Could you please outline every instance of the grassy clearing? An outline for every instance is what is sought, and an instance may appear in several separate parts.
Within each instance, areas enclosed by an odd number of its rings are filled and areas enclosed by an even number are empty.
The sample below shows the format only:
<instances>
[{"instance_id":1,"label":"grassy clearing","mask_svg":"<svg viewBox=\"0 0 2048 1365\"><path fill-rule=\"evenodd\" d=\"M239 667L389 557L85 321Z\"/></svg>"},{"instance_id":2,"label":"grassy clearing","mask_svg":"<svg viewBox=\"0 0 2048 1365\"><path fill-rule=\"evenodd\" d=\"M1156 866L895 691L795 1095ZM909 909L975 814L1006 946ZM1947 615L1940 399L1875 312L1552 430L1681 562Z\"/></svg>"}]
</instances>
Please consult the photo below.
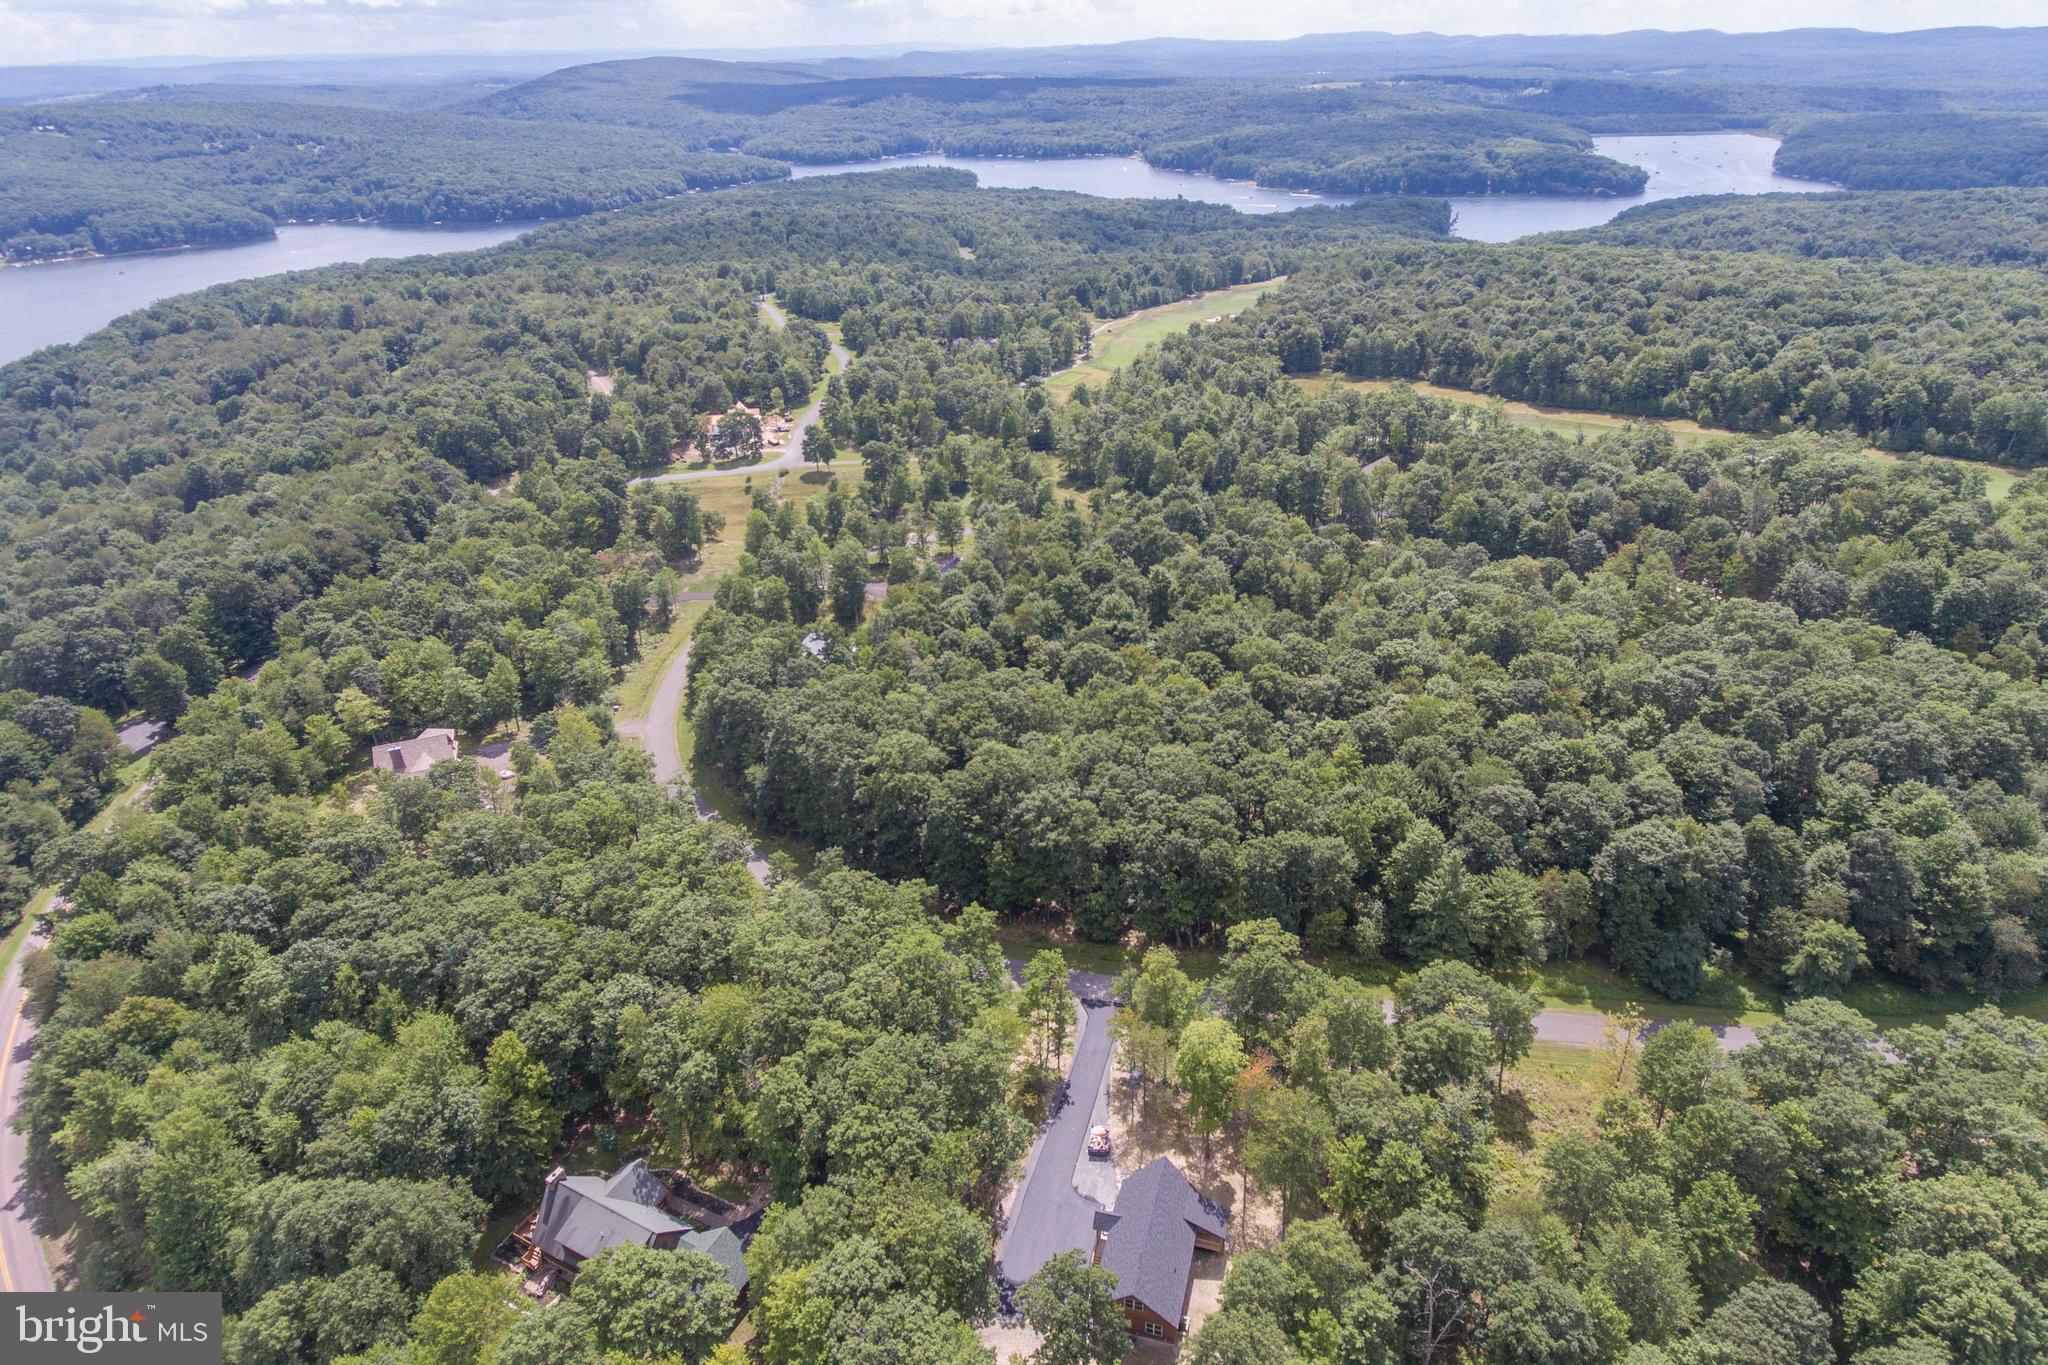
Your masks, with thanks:
<instances>
[{"instance_id":1,"label":"grassy clearing","mask_svg":"<svg viewBox=\"0 0 2048 1365\"><path fill-rule=\"evenodd\" d=\"M1420 382L1389 380L1355 380L1332 374L1296 378L1294 382L1315 393L1337 387L1379 392L1403 384L1422 395L1480 408L1498 407L1505 417L1516 424L1573 438L1591 438L1635 424L1653 425L1669 431L1680 443L1689 444L1725 437L1755 434L1703 426L1690 420L1632 417L1588 410L1561 408L1499 399L1491 395ZM1920 454L1904 455L1865 447L1866 457L1888 463L1925 459L1983 472L1986 477L1986 498L1993 503L2005 499L2030 471L1986 462Z\"/></svg>"},{"instance_id":2,"label":"grassy clearing","mask_svg":"<svg viewBox=\"0 0 2048 1365\"><path fill-rule=\"evenodd\" d=\"M1181 301L1144 310L1103 324L1095 331L1091 356L1045 380L1047 390L1062 400L1081 384L1097 385L1128 364L1147 347L1169 335L1196 323L1238 315L1255 304L1261 295L1285 282L1285 277L1213 291Z\"/></svg>"},{"instance_id":3,"label":"grassy clearing","mask_svg":"<svg viewBox=\"0 0 2048 1365\"><path fill-rule=\"evenodd\" d=\"M1509 1070L1507 1091L1519 1094L1528 1137L1534 1138L1551 1131L1569 1128L1590 1129L1601 1101L1616 1087L1616 1058L1605 1050L1537 1042L1526 1057Z\"/></svg>"},{"instance_id":4,"label":"grassy clearing","mask_svg":"<svg viewBox=\"0 0 2048 1365\"><path fill-rule=\"evenodd\" d=\"M753 506L753 493L776 488L777 471L742 471L683 484L697 495L701 506L724 517L725 529L705 545L696 564L683 573L683 585L686 590L709 588L716 579L736 566L744 547L746 517ZM779 484L779 497L798 505L825 494L834 475L850 493L858 484L863 466L858 457L836 460L825 473L813 468L785 472Z\"/></svg>"},{"instance_id":5,"label":"grassy clearing","mask_svg":"<svg viewBox=\"0 0 2048 1365\"><path fill-rule=\"evenodd\" d=\"M1498 405L1505 416L1514 423L1569 437L1592 437L1643 422L1668 429L1681 442L1692 443L1734 434L1680 419L1633 418L1595 411L1559 408L1498 399L1490 395L1423 382L1371 379L1361 380L1328 374L1296 378L1294 382L1313 393L1338 388L1377 392L1404 385L1421 395L1481 408Z\"/></svg>"}]
</instances>

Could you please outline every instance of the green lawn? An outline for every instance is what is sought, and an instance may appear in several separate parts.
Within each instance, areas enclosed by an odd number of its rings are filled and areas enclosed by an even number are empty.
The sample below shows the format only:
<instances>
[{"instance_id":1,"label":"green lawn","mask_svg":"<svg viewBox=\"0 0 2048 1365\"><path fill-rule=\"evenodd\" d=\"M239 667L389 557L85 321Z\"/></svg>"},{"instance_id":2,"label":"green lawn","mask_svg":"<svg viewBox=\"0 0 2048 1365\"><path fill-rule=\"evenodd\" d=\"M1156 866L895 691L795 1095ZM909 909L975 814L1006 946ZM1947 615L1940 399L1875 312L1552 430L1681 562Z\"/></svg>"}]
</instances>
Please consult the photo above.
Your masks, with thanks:
<instances>
[{"instance_id":1,"label":"green lawn","mask_svg":"<svg viewBox=\"0 0 2048 1365\"><path fill-rule=\"evenodd\" d=\"M1284 283L1285 276L1272 280L1215 291L1111 320L1094 336L1091 356L1045 380L1046 389L1062 400L1082 383L1097 385L1128 364L1146 348L1169 335L1205 320L1233 316L1251 307L1262 294Z\"/></svg>"}]
</instances>

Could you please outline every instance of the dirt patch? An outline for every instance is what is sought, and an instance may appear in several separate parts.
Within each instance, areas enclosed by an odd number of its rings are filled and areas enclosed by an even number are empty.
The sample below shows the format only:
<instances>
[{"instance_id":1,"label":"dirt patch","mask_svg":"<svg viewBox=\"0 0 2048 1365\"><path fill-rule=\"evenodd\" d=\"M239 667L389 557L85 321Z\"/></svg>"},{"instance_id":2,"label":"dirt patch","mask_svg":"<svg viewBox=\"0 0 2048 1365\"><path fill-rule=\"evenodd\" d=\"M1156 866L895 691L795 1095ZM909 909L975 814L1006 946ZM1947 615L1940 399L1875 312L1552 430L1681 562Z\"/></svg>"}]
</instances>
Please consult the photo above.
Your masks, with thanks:
<instances>
[{"instance_id":1,"label":"dirt patch","mask_svg":"<svg viewBox=\"0 0 2048 1365\"><path fill-rule=\"evenodd\" d=\"M1007 1365L1012 1359L1021 1358L1028 1360L1040 1344L1040 1338L1026 1326L989 1326L981 1329L979 1336L982 1345L994 1352L998 1365Z\"/></svg>"},{"instance_id":2,"label":"dirt patch","mask_svg":"<svg viewBox=\"0 0 2048 1365\"><path fill-rule=\"evenodd\" d=\"M606 396L612 396L615 392L615 382L613 378L592 370L587 372L587 384L590 391L594 393Z\"/></svg>"},{"instance_id":3,"label":"dirt patch","mask_svg":"<svg viewBox=\"0 0 2048 1365\"><path fill-rule=\"evenodd\" d=\"M1229 1127L1211 1137L1205 1154L1203 1140L1188 1118L1179 1095L1167 1085L1131 1086L1120 1072L1113 1072L1109 1119L1119 1175L1126 1176L1162 1156L1172 1161L1202 1196L1229 1214L1229 1239L1232 1252L1247 1246L1270 1247L1281 1236L1278 1199L1246 1182L1239 1135ZM1213 1261L1215 1277L1220 1281L1228 1256L1205 1256L1197 1258L1195 1295L1202 1294L1203 1261Z\"/></svg>"},{"instance_id":4,"label":"dirt patch","mask_svg":"<svg viewBox=\"0 0 2048 1365\"><path fill-rule=\"evenodd\" d=\"M1222 1283L1228 1264L1228 1255L1198 1251L1193 1262L1189 1301L1187 1309L1187 1334L1191 1336L1200 1331L1205 1322L1219 1309Z\"/></svg>"}]
</instances>

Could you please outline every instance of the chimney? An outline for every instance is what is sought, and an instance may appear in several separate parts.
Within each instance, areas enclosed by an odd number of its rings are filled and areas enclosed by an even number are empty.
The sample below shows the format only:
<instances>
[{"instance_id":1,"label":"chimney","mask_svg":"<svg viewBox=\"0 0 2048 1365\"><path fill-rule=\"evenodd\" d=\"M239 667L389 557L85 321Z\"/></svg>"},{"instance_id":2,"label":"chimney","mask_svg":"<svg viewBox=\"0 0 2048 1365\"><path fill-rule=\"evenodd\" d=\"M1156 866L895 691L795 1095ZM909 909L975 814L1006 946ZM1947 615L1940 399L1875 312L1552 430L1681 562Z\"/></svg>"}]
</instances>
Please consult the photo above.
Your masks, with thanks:
<instances>
[{"instance_id":1,"label":"chimney","mask_svg":"<svg viewBox=\"0 0 2048 1365\"><path fill-rule=\"evenodd\" d=\"M390 758L393 771L405 771L405 760L403 746L395 744L388 747L387 752Z\"/></svg>"},{"instance_id":2,"label":"chimney","mask_svg":"<svg viewBox=\"0 0 2048 1365\"><path fill-rule=\"evenodd\" d=\"M545 1179L543 1199L536 1220L536 1234L548 1227L558 1194L559 1185L565 1173L564 1168L557 1165Z\"/></svg>"}]
</instances>

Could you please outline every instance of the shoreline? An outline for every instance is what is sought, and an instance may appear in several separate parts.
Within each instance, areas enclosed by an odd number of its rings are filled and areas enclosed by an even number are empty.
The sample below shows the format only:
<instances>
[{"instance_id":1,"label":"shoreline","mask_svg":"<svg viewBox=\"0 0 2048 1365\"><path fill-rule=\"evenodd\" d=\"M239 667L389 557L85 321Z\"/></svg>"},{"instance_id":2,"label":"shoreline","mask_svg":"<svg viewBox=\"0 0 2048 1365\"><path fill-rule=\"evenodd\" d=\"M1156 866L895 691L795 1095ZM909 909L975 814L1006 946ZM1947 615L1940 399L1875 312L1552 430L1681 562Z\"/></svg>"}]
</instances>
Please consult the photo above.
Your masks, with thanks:
<instances>
[{"instance_id":1,"label":"shoreline","mask_svg":"<svg viewBox=\"0 0 2048 1365\"><path fill-rule=\"evenodd\" d=\"M390 222L379 219L361 218L291 219L274 222L268 234L218 241L176 243L131 251L109 252L90 250L60 256L0 261L0 267L12 269L63 265L112 260L145 259L206 251L242 248L277 241L283 229L305 227L354 227L404 231L437 232L499 227L537 227L573 219L507 219L440 221L428 223Z\"/></svg>"}]
</instances>

